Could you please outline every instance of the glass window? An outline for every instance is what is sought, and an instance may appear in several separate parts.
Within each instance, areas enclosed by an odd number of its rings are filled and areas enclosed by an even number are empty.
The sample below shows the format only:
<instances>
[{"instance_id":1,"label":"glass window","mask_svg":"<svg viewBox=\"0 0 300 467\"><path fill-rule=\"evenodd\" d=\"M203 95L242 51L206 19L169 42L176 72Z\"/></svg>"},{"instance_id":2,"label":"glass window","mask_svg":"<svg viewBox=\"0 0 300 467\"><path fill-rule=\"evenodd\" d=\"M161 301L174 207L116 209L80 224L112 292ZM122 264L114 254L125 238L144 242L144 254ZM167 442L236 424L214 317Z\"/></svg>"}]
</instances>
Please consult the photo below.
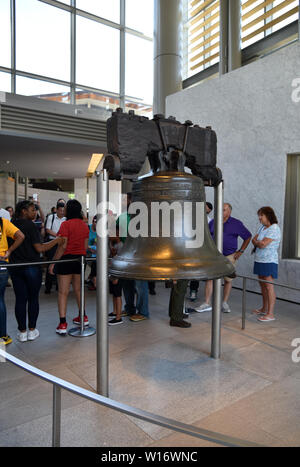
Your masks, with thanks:
<instances>
[{"instance_id":1,"label":"glass window","mask_svg":"<svg viewBox=\"0 0 300 467\"><path fill-rule=\"evenodd\" d=\"M153 97L153 45L152 41L145 40L130 34L126 34L126 57L125 90L126 96L131 99L136 100L152 105Z\"/></svg>"},{"instance_id":2,"label":"glass window","mask_svg":"<svg viewBox=\"0 0 300 467\"><path fill-rule=\"evenodd\" d=\"M49 82L18 76L16 78L16 93L29 96L36 97L59 102L66 103L70 103L70 89L68 86L64 86Z\"/></svg>"},{"instance_id":3,"label":"glass window","mask_svg":"<svg viewBox=\"0 0 300 467\"><path fill-rule=\"evenodd\" d=\"M0 73L0 91L5 92L11 92L11 76L9 73L1 72Z\"/></svg>"},{"instance_id":4,"label":"glass window","mask_svg":"<svg viewBox=\"0 0 300 467\"><path fill-rule=\"evenodd\" d=\"M300 154L292 154L287 157L286 188L285 204L284 225L283 236L282 257L287 259L300 259Z\"/></svg>"},{"instance_id":5,"label":"glass window","mask_svg":"<svg viewBox=\"0 0 300 467\"><path fill-rule=\"evenodd\" d=\"M10 68L11 64L11 39L10 32L11 34L10 27L10 0L0 0L0 16L1 20L0 35L0 65Z\"/></svg>"},{"instance_id":6,"label":"glass window","mask_svg":"<svg viewBox=\"0 0 300 467\"><path fill-rule=\"evenodd\" d=\"M76 60L76 81L82 85L96 88L108 91L119 93L119 90L120 34L119 30L112 28L91 20L81 17L77 17L77 31L76 35L77 39L76 50L77 55Z\"/></svg>"},{"instance_id":7,"label":"glass window","mask_svg":"<svg viewBox=\"0 0 300 467\"><path fill-rule=\"evenodd\" d=\"M70 13L55 7L48 5L36 0L17 0L16 5L16 67L19 70L68 81L70 80Z\"/></svg>"},{"instance_id":8,"label":"glass window","mask_svg":"<svg viewBox=\"0 0 300 467\"><path fill-rule=\"evenodd\" d=\"M119 23L120 21L120 0L76 0L76 6L77 8L88 12L100 17L107 19L111 21Z\"/></svg>"},{"instance_id":9,"label":"glass window","mask_svg":"<svg viewBox=\"0 0 300 467\"><path fill-rule=\"evenodd\" d=\"M131 110L134 110L135 114L147 117L150 119L154 118L153 117L153 110L151 105L143 104L142 104L138 102L130 101L126 101L125 104L125 111L128 112Z\"/></svg>"},{"instance_id":10,"label":"glass window","mask_svg":"<svg viewBox=\"0 0 300 467\"><path fill-rule=\"evenodd\" d=\"M154 18L154 0L126 0L126 26L132 29L138 30L146 35L151 37L153 36Z\"/></svg>"},{"instance_id":11,"label":"glass window","mask_svg":"<svg viewBox=\"0 0 300 467\"><path fill-rule=\"evenodd\" d=\"M120 100L116 97L112 97L101 94L103 93L87 91L89 90L76 89L76 104L90 109L92 108L97 109L98 113L100 113L102 119L106 120L111 117L113 111L117 109L120 105Z\"/></svg>"}]
</instances>

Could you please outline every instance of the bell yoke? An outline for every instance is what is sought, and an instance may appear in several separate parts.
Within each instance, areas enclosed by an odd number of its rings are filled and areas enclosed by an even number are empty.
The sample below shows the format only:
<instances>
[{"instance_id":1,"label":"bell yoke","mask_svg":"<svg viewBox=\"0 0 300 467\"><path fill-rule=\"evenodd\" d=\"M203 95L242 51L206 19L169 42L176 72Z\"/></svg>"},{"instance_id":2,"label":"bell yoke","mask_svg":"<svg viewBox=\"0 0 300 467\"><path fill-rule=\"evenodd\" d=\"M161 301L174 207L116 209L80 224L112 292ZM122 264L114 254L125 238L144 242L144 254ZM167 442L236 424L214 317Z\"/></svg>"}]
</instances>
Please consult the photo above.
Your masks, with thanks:
<instances>
[{"instance_id":1,"label":"bell yoke","mask_svg":"<svg viewBox=\"0 0 300 467\"><path fill-rule=\"evenodd\" d=\"M216 166L217 142L216 134L210 127L202 128L189 121L182 124L173 117L166 118L161 115L156 115L153 120L135 115L132 110L127 114L118 109L107 122L108 154L105 159L104 166L108 171L110 179L129 179L133 181L132 196L132 203L128 211L131 218L125 243L120 253L109 261L109 273L116 277L153 281L164 280L216 279L226 276L232 276L235 272L234 267L218 250L210 234L205 208L205 186L217 186L222 180L222 173ZM148 156L152 171L151 175L138 179L138 175L145 161ZM190 168L191 174L184 172L185 167Z\"/></svg>"}]
</instances>

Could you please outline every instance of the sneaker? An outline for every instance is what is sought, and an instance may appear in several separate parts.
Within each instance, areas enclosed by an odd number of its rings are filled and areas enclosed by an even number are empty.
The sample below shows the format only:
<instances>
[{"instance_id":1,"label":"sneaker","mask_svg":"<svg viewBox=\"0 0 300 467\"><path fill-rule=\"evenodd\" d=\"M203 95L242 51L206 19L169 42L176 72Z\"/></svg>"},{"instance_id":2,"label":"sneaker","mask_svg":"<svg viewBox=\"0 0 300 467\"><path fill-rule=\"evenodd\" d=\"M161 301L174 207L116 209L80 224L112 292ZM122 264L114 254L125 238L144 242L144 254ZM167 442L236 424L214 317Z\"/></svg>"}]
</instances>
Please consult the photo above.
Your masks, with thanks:
<instances>
[{"instance_id":1,"label":"sneaker","mask_svg":"<svg viewBox=\"0 0 300 467\"><path fill-rule=\"evenodd\" d=\"M96 290L96 286L95 288L94 284L90 284L92 285L88 285L88 290L91 291L95 291Z\"/></svg>"},{"instance_id":2,"label":"sneaker","mask_svg":"<svg viewBox=\"0 0 300 467\"><path fill-rule=\"evenodd\" d=\"M68 324L66 323L60 323L58 327L56 329L56 333L57 333L61 335L66 335L67 333L67 328Z\"/></svg>"},{"instance_id":3,"label":"sneaker","mask_svg":"<svg viewBox=\"0 0 300 467\"><path fill-rule=\"evenodd\" d=\"M227 302L223 302L222 307L222 312L225 313L230 313L231 311L229 306Z\"/></svg>"},{"instance_id":4,"label":"sneaker","mask_svg":"<svg viewBox=\"0 0 300 467\"><path fill-rule=\"evenodd\" d=\"M7 345L13 342L12 338L9 336L7 335L0 338L0 345L2 344Z\"/></svg>"},{"instance_id":5,"label":"sneaker","mask_svg":"<svg viewBox=\"0 0 300 467\"><path fill-rule=\"evenodd\" d=\"M40 334L38 330L36 329L35 329L31 331L29 329L27 336L28 341L32 341L39 337Z\"/></svg>"},{"instance_id":6,"label":"sneaker","mask_svg":"<svg viewBox=\"0 0 300 467\"><path fill-rule=\"evenodd\" d=\"M111 320L107 323L111 326L116 325L124 323L123 322L122 318L118 320L118 319L115 318Z\"/></svg>"},{"instance_id":7,"label":"sneaker","mask_svg":"<svg viewBox=\"0 0 300 467\"><path fill-rule=\"evenodd\" d=\"M81 321L80 316L77 316L77 317L73 319L73 323L80 326L81 325ZM89 325L89 321L87 315L84 315L84 326L88 326Z\"/></svg>"},{"instance_id":8,"label":"sneaker","mask_svg":"<svg viewBox=\"0 0 300 467\"><path fill-rule=\"evenodd\" d=\"M110 312L108 316L111 317L116 317L116 314L112 312L111 313Z\"/></svg>"},{"instance_id":9,"label":"sneaker","mask_svg":"<svg viewBox=\"0 0 300 467\"><path fill-rule=\"evenodd\" d=\"M23 332L20 332L20 330L17 334L17 339L21 342L26 342L27 340L27 331Z\"/></svg>"},{"instance_id":10,"label":"sneaker","mask_svg":"<svg viewBox=\"0 0 300 467\"><path fill-rule=\"evenodd\" d=\"M176 321L171 319L170 322L170 326L184 328L189 328L191 327L191 323L189 323L183 320L179 321Z\"/></svg>"},{"instance_id":11,"label":"sneaker","mask_svg":"<svg viewBox=\"0 0 300 467\"><path fill-rule=\"evenodd\" d=\"M139 314L134 314L136 315L132 315L130 318L130 320L134 322L138 322L143 320L147 320L147 317L144 316Z\"/></svg>"},{"instance_id":12,"label":"sneaker","mask_svg":"<svg viewBox=\"0 0 300 467\"><path fill-rule=\"evenodd\" d=\"M211 305L207 303L203 303L203 304L196 308L195 309L196 312L200 313L212 311L212 307Z\"/></svg>"},{"instance_id":13,"label":"sneaker","mask_svg":"<svg viewBox=\"0 0 300 467\"><path fill-rule=\"evenodd\" d=\"M195 301L197 298L197 292L195 291L191 291L190 294L190 298L189 296L190 301Z\"/></svg>"}]
</instances>

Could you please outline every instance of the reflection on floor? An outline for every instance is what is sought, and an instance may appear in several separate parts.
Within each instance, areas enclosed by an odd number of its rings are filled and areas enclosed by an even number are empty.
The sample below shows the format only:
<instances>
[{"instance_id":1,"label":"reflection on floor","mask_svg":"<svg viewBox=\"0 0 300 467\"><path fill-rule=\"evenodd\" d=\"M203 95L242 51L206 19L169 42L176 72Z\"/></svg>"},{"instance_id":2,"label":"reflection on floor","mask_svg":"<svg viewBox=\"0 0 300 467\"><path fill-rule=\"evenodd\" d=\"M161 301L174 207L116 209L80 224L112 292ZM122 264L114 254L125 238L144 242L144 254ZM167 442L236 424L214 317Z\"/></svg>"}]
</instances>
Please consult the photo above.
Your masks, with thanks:
<instances>
[{"instance_id":1,"label":"reflection on floor","mask_svg":"<svg viewBox=\"0 0 300 467\"><path fill-rule=\"evenodd\" d=\"M260 323L249 312L260 304L260 296L247 293L247 316L246 331L241 331L241 291L233 290L230 302L232 313L222 315L222 358L218 362L210 358L211 313L191 314L190 319L193 326L189 329L170 328L167 314L169 290L160 284L156 286L157 296L150 296L150 320L134 323L123 317L125 324L109 328L110 346L110 358L109 377L111 398L148 411L203 428L269 446L298 446L300 442L300 364L292 362L292 341L300 336L300 305L279 301L276 305L277 320L271 323ZM8 287L6 294L8 313L8 329L15 342L6 348L11 354L41 369L87 389L96 390L96 336L85 338L61 337L54 332L58 322L56 292L46 296L41 290L41 309L38 324L40 338L33 342L20 343L16 341L16 324L13 311L14 297L12 289ZM212 443L169 431L95 405L69 393L63 392L62 403L62 446L212 446ZM0 446L51 446L52 386L28 374L8 363L0 363ZM95 292L86 291L87 299L86 308L91 325L95 326ZM77 313L73 293L68 308L69 328ZM203 296L203 285L198 296Z\"/></svg>"}]
</instances>

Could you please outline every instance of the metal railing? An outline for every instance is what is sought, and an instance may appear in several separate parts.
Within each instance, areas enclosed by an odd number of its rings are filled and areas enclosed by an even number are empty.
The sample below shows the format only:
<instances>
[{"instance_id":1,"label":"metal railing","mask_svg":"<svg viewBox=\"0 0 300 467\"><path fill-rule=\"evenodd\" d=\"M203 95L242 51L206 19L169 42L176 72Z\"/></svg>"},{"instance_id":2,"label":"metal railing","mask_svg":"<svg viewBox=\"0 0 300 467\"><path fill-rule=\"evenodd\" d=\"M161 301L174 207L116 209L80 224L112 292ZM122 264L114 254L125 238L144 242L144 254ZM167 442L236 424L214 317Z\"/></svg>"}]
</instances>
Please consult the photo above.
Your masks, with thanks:
<instances>
[{"instance_id":1,"label":"metal railing","mask_svg":"<svg viewBox=\"0 0 300 467\"><path fill-rule=\"evenodd\" d=\"M186 424L136 408L127 405L97 394L61 379L49 374L30 365L11 355L0 349L0 357L1 357L25 371L53 385L52 422L52 447L60 447L61 431L61 388L95 403L113 410L170 430L224 446L231 447L262 447L262 445L226 435L196 427L192 425Z\"/></svg>"},{"instance_id":2,"label":"metal railing","mask_svg":"<svg viewBox=\"0 0 300 467\"><path fill-rule=\"evenodd\" d=\"M293 287L288 285L264 280L255 277L240 275L235 276L243 279L242 294L242 330L244 330L246 326L246 300L247 288L246 290L247 284L247 280L250 280L258 282L272 284L273 286L277 286L281 287L300 292L300 288Z\"/></svg>"}]
</instances>

